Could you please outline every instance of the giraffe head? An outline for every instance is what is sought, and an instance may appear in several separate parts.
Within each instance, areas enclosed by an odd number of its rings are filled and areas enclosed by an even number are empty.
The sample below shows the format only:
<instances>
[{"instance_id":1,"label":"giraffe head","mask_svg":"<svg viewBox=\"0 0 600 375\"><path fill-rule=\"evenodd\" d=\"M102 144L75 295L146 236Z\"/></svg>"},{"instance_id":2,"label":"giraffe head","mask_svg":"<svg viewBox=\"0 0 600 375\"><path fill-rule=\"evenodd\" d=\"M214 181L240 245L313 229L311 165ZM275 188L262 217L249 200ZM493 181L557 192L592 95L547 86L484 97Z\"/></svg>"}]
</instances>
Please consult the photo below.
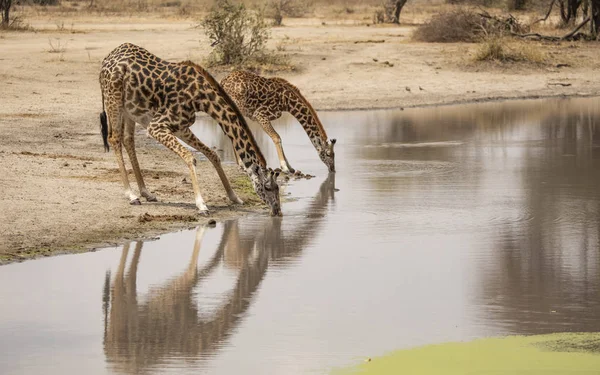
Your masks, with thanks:
<instances>
[{"instance_id":1,"label":"giraffe head","mask_svg":"<svg viewBox=\"0 0 600 375\"><path fill-rule=\"evenodd\" d=\"M250 177L255 191L261 200L270 207L271 216L282 216L280 200L279 187L277 182L277 178L280 172L274 171L270 168L267 168L256 166L251 169Z\"/></svg>"},{"instance_id":2,"label":"giraffe head","mask_svg":"<svg viewBox=\"0 0 600 375\"><path fill-rule=\"evenodd\" d=\"M336 142L336 139L332 139L328 142L326 141L324 145L320 148L319 153L319 157L328 168L330 172L335 173L335 159L334 146Z\"/></svg>"}]
</instances>

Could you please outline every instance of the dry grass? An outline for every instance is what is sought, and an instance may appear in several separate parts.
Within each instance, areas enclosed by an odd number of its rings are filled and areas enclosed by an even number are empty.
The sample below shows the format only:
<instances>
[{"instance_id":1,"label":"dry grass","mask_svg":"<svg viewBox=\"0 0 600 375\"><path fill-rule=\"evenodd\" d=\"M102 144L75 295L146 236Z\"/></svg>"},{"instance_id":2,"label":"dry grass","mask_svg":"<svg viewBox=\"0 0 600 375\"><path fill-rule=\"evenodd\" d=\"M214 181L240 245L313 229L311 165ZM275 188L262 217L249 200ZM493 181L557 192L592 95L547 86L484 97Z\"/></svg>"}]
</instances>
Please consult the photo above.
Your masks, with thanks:
<instances>
[{"instance_id":1,"label":"dry grass","mask_svg":"<svg viewBox=\"0 0 600 375\"><path fill-rule=\"evenodd\" d=\"M34 29L28 24L24 23L23 18L19 16L14 16L14 12L13 15L8 26L4 25L0 25L0 30L13 31L34 31Z\"/></svg>"},{"instance_id":2,"label":"dry grass","mask_svg":"<svg viewBox=\"0 0 600 375\"><path fill-rule=\"evenodd\" d=\"M291 71L297 71L297 66L293 64L288 55L280 53L286 48L283 46L278 46L277 51L265 50L250 57L237 64L229 65L224 65L219 61L214 59L214 55L210 55L203 61L203 65L214 70L221 71L232 71L238 69L242 69L252 71L258 74Z\"/></svg>"},{"instance_id":3,"label":"dry grass","mask_svg":"<svg viewBox=\"0 0 600 375\"><path fill-rule=\"evenodd\" d=\"M60 38L56 38L54 39L50 38L49 37L48 42L50 48L46 51L52 53L56 53L61 54L65 52L66 52L67 42L62 42Z\"/></svg>"},{"instance_id":4,"label":"dry grass","mask_svg":"<svg viewBox=\"0 0 600 375\"><path fill-rule=\"evenodd\" d=\"M507 38L502 38L492 37L482 42L475 53L474 60L478 62L485 62L487 61L499 63L524 63L536 65L545 65L548 61L548 55L537 46L535 42L527 41L521 41L511 40Z\"/></svg>"}]
</instances>

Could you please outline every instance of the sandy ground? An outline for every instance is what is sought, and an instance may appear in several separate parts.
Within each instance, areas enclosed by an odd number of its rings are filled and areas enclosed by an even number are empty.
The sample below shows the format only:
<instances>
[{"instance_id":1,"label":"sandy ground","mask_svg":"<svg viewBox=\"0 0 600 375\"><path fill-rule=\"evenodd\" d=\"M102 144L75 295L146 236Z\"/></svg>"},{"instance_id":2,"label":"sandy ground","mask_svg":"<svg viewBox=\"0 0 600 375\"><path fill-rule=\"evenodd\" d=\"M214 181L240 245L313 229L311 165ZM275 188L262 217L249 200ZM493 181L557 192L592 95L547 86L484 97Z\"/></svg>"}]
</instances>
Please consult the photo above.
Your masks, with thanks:
<instances>
[{"instance_id":1,"label":"sandy ground","mask_svg":"<svg viewBox=\"0 0 600 375\"><path fill-rule=\"evenodd\" d=\"M159 202L130 207L124 197L113 154L102 149L98 118L101 106L98 76L101 59L122 42L136 43L164 58L175 61L189 59L199 62L210 52L210 43L199 28L189 21L70 17L60 31L55 18L28 19L37 32L5 32L0 34L0 264L67 251L84 251L100 246L202 223L209 219L197 216L190 183L183 181L188 169L177 156L146 137L142 128L137 130L138 155L149 188L159 196ZM277 73L298 86L317 110L404 107L499 99L567 95L598 95L600 91L600 50L596 43L569 43L541 46L549 51L551 63L542 67L482 65L474 64L471 57L477 46L464 44L423 44L410 41L412 27L351 25L310 20L287 20L287 26L273 29L270 46L290 55L297 71ZM225 168L247 205L230 206L212 165L202 160L198 168L204 197L213 212L210 218L218 220L264 210L248 190L245 177L231 164ZM149 221L139 219L146 214L161 216ZM216 70L215 75L219 80L224 73ZM59 46L64 52L49 52Z\"/></svg>"}]
</instances>

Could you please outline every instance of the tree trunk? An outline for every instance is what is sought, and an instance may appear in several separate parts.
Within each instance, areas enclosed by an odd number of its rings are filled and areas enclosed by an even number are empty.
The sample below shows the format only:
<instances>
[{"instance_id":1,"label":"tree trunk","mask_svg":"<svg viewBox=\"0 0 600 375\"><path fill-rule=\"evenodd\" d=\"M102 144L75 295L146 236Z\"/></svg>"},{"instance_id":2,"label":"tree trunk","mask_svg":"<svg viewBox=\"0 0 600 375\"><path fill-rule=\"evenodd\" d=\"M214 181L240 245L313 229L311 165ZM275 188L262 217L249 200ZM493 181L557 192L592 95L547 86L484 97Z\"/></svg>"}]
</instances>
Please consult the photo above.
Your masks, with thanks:
<instances>
[{"instance_id":1,"label":"tree trunk","mask_svg":"<svg viewBox=\"0 0 600 375\"><path fill-rule=\"evenodd\" d=\"M393 23L399 24L400 22L400 16L402 9L406 3L408 1L406 0L397 0L395 3L395 5Z\"/></svg>"},{"instance_id":2,"label":"tree trunk","mask_svg":"<svg viewBox=\"0 0 600 375\"><path fill-rule=\"evenodd\" d=\"M525 9L526 1L527 0L513 0L512 3L512 9L517 10L521 10Z\"/></svg>"},{"instance_id":3,"label":"tree trunk","mask_svg":"<svg viewBox=\"0 0 600 375\"><path fill-rule=\"evenodd\" d=\"M559 2L561 18L564 24L572 23L577 21L579 11L582 5L584 0L560 0Z\"/></svg>"},{"instance_id":4,"label":"tree trunk","mask_svg":"<svg viewBox=\"0 0 600 375\"><path fill-rule=\"evenodd\" d=\"M569 0L569 4L571 16L574 22L575 21L576 22L578 16L578 12L582 2L582 0Z\"/></svg>"},{"instance_id":5,"label":"tree trunk","mask_svg":"<svg viewBox=\"0 0 600 375\"><path fill-rule=\"evenodd\" d=\"M591 13L592 35L595 36L597 39L600 35L600 0L591 0Z\"/></svg>"},{"instance_id":6,"label":"tree trunk","mask_svg":"<svg viewBox=\"0 0 600 375\"><path fill-rule=\"evenodd\" d=\"M0 25L4 27L8 27L10 23L10 9L12 4L12 0L0 0L0 11L2 11L2 21Z\"/></svg>"}]
</instances>

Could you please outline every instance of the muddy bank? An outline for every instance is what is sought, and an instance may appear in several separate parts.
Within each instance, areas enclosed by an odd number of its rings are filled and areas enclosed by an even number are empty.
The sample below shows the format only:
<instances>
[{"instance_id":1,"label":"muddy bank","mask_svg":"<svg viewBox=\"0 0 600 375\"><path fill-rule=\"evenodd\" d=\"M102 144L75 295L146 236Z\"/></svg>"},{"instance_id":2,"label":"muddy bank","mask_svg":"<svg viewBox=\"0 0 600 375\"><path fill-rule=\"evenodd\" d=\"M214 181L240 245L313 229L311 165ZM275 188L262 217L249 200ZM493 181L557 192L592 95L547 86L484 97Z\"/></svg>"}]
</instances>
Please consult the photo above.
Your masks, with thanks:
<instances>
[{"instance_id":1,"label":"muddy bank","mask_svg":"<svg viewBox=\"0 0 600 375\"><path fill-rule=\"evenodd\" d=\"M102 58L123 41L136 43L165 58L175 61L189 59L199 62L210 52L210 44L204 34L187 21L167 20L159 24L137 19L127 28L128 19L95 20L72 16L61 21L73 26L68 30L57 30L55 19L41 18L28 20L38 32L0 33L0 79L2 83L0 115L0 262L4 263L67 251L85 251L95 247L203 223L210 218L196 217L191 186L186 183L187 169L177 156L146 137L142 128L137 133L138 155L149 188L158 195L159 202L130 207L123 196L113 154L103 152L97 116L102 107L97 76ZM519 66L473 66L467 54L474 46L462 44L442 45L410 42L411 27L378 27L314 24L307 20L289 20L287 26L273 29L270 45L289 55L298 69L278 74L297 85L318 110L406 107L516 98L597 95L600 91L600 82L591 78L598 75L600 52L593 43L569 43L547 46L553 54L552 62L567 64L561 69L552 64L541 67ZM204 199L213 211L210 219L221 220L263 210L248 185L247 179L231 164L224 166L241 198L250 204L242 206L230 206L216 173L210 164L200 159L198 170ZM162 220L138 220L146 214ZM212 71L219 80L226 72ZM339 140L344 134L334 134Z\"/></svg>"}]
</instances>

